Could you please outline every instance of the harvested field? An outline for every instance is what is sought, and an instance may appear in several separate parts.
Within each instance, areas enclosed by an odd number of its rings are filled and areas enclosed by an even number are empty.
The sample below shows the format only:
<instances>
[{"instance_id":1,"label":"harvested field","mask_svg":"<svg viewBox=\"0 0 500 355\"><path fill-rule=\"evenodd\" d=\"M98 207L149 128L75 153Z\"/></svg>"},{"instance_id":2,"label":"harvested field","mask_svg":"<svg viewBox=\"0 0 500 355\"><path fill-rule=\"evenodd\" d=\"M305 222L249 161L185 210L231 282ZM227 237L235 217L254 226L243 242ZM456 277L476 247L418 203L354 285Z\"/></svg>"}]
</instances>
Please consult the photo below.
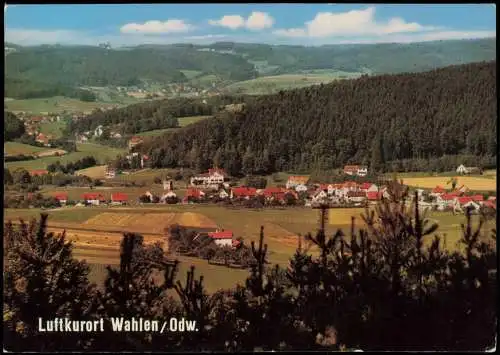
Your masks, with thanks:
<instances>
[{"instance_id":1,"label":"harvested field","mask_svg":"<svg viewBox=\"0 0 500 355\"><path fill-rule=\"evenodd\" d=\"M36 153L34 154L39 157L58 156L63 155L67 153L65 150L59 149L53 149L49 150Z\"/></svg>"},{"instance_id":2,"label":"harvested field","mask_svg":"<svg viewBox=\"0 0 500 355\"><path fill-rule=\"evenodd\" d=\"M90 167L85 169L79 170L75 172L75 175L84 175L94 179L101 179L105 178L105 173L107 166L108 165L100 165L102 166L98 166Z\"/></svg>"},{"instance_id":3,"label":"harvested field","mask_svg":"<svg viewBox=\"0 0 500 355\"><path fill-rule=\"evenodd\" d=\"M84 222L82 225L93 228L107 230L105 229L114 227L130 231L138 231L162 234L165 228L173 224L177 224L185 226L196 227L204 227L215 228L217 225L210 219L202 214L190 212L180 213L120 213L104 212Z\"/></svg>"},{"instance_id":4,"label":"harvested field","mask_svg":"<svg viewBox=\"0 0 500 355\"><path fill-rule=\"evenodd\" d=\"M470 189L475 190L492 191L496 190L496 176L494 179L488 178L479 177L457 176L457 186L464 185ZM407 185L415 187L426 188L433 188L437 186L447 187L451 188L451 186L446 183L451 179L448 177L420 177L416 178L403 178L403 182Z\"/></svg>"}]
</instances>

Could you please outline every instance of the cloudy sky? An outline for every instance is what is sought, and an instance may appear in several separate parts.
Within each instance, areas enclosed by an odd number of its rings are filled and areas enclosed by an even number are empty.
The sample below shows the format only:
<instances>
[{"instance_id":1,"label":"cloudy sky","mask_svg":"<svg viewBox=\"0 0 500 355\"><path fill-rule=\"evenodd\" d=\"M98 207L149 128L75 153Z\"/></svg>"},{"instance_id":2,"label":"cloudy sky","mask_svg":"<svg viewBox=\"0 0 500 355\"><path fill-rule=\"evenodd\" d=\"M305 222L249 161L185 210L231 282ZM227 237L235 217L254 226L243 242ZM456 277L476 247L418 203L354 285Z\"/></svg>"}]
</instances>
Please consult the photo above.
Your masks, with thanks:
<instances>
[{"instance_id":1,"label":"cloudy sky","mask_svg":"<svg viewBox=\"0 0 500 355\"><path fill-rule=\"evenodd\" d=\"M416 42L434 40L496 37L496 8L493 4L427 5L412 5L408 4L390 5L306 4L143 4L94 5L83 4L79 5L8 5L5 10L5 41L24 45L49 44L96 44L107 41L116 46L152 43L210 43L218 41L251 42L258 43L314 45L344 43Z\"/></svg>"}]
</instances>

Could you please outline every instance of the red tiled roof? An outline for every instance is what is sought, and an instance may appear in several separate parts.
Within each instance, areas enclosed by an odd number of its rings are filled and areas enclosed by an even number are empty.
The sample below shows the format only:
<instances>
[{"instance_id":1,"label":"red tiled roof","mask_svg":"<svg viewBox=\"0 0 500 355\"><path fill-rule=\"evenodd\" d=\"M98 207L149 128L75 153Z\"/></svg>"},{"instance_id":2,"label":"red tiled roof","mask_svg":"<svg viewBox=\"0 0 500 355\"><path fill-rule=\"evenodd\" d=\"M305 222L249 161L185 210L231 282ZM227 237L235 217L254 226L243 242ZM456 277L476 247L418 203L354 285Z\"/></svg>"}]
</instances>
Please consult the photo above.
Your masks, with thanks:
<instances>
[{"instance_id":1,"label":"red tiled roof","mask_svg":"<svg viewBox=\"0 0 500 355\"><path fill-rule=\"evenodd\" d=\"M474 200L470 197L466 196L464 197L459 197L458 200L459 204L462 205L472 201Z\"/></svg>"},{"instance_id":2,"label":"red tiled roof","mask_svg":"<svg viewBox=\"0 0 500 355\"><path fill-rule=\"evenodd\" d=\"M143 140L142 138L137 136L133 136L130 140L130 142L135 143L144 141Z\"/></svg>"},{"instance_id":3,"label":"red tiled roof","mask_svg":"<svg viewBox=\"0 0 500 355\"><path fill-rule=\"evenodd\" d=\"M257 189L256 188L246 187L234 187L232 190L234 196L238 197L241 196L245 197L246 196L255 196L256 194Z\"/></svg>"},{"instance_id":4,"label":"red tiled roof","mask_svg":"<svg viewBox=\"0 0 500 355\"><path fill-rule=\"evenodd\" d=\"M218 232L210 232L208 233L209 237L213 238L214 239L232 239L233 237L233 232L231 231L222 231Z\"/></svg>"},{"instance_id":5,"label":"red tiled roof","mask_svg":"<svg viewBox=\"0 0 500 355\"><path fill-rule=\"evenodd\" d=\"M48 174L48 171L43 169L38 169L40 170L33 170L29 173L33 176L45 175Z\"/></svg>"},{"instance_id":6,"label":"red tiled roof","mask_svg":"<svg viewBox=\"0 0 500 355\"><path fill-rule=\"evenodd\" d=\"M365 190L369 189L372 185L372 183L368 183L366 182L362 184L361 184L360 188L364 190Z\"/></svg>"},{"instance_id":7,"label":"red tiled roof","mask_svg":"<svg viewBox=\"0 0 500 355\"><path fill-rule=\"evenodd\" d=\"M444 193L445 191L445 189L444 188L440 186L436 186L432 191L434 193Z\"/></svg>"},{"instance_id":8,"label":"red tiled roof","mask_svg":"<svg viewBox=\"0 0 500 355\"><path fill-rule=\"evenodd\" d=\"M380 199L380 195L379 192L371 191L366 193L366 198L367 196L368 200L376 200Z\"/></svg>"},{"instance_id":9,"label":"red tiled roof","mask_svg":"<svg viewBox=\"0 0 500 355\"><path fill-rule=\"evenodd\" d=\"M281 188L273 187L269 188L267 188L262 191L262 194L267 197L270 197L274 195L284 195L284 194L286 190Z\"/></svg>"},{"instance_id":10,"label":"red tiled roof","mask_svg":"<svg viewBox=\"0 0 500 355\"><path fill-rule=\"evenodd\" d=\"M358 165L348 165L344 166L344 171L356 171L361 167Z\"/></svg>"},{"instance_id":11,"label":"red tiled roof","mask_svg":"<svg viewBox=\"0 0 500 355\"><path fill-rule=\"evenodd\" d=\"M60 192L62 193L56 193L54 194L54 198L60 201L63 200L68 200L68 193L64 192Z\"/></svg>"},{"instance_id":12,"label":"red tiled roof","mask_svg":"<svg viewBox=\"0 0 500 355\"><path fill-rule=\"evenodd\" d=\"M488 201L496 201L496 196L489 196L488 199Z\"/></svg>"},{"instance_id":13,"label":"red tiled roof","mask_svg":"<svg viewBox=\"0 0 500 355\"><path fill-rule=\"evenodd\" d=\"M199 198L203 195L202 194L201 190L196 189L194 188L190 188L187 190L186 197L190 197Z\"/></svg>"},{"instance_id":14,"label":"red tiled roof","mask_svg":"<svg viewBox=\"0 0 500 355\"><path fill-rule=\"evenodd\" d=\"M441 198L446 201L452 200L456 198L457 197L459 196L455 193L447 193L449 194L445 194L441 195Z\"/></svg>"},{"instance_id":15,"label":"red tiled roof","mask_svg":"<svg viewBox=\"0 0 500 355\"><path fill-rule=\"evenodd\" d=\"M484 201L484 199L483 195L478 195L480 194L476 195L470 196L472 199L472 200L477 202L480 201Z\"/></svg>"},{"instance_id":16,"label":"red tiled roof","mask_svg":"<svg viewBox=\"0 0 500 355\"><path fill-rule=\"evenodd\" d=\"M83 195L83 199L86 200L97 200L104 201L105 199L103 195L99 193L84 193Z\"/></svg>"},{"instance_id":17,"label":"red tiled roof","mask_svg":"<svg viewBox=\"0 0 500 355\"><path fill-rule=\"evenodd\" d=\"M112 193L111 196L111 200L114 201L120 201L118 202L128 201L128 196L124 193Z\"/></svg>"}]
</instances>

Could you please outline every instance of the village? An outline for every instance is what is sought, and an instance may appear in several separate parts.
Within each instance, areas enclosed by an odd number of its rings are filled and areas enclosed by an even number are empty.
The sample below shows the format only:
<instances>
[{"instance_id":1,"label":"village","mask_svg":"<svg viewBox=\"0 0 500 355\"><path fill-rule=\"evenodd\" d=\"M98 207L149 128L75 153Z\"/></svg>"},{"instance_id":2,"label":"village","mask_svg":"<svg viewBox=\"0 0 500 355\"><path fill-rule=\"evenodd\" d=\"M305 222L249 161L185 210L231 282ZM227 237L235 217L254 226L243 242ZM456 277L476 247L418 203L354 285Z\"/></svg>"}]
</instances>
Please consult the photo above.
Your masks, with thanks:
<instances>
[{"instance_id":1,"label":"village","mask_svg":"<svg viewBox=\"0 0 500 355\"><path fill-rule=\"evenodd\" d=\"M387 186L369 182L346 181L341 183L310 183L310 176L290 176L283 186L259 188L235 184L223 169L214 168L205 173L192 176L187 187L169 178L162 181L164 193L159 195L146 191L135 201L129 198L125 192L110 193L109 197L100 192L84 193L79 201L69 201L67 193L58 193L53 196L63 205L74 204L81 206L140 204L148 203L157 204L164 204L227 203L231 204L244 203L248 206L254 207L279 206L301 206L314 208L325 204L332 208L363 207L376 203L384 198L389 198ZM496 209L496 196L490 196L486 198L483 194L472 193L467 186L463 185L449 189L437 185L433 190L425 189L413 189L417 194L420 207L441 211L450 211L454 213L463 213L466 208L470 208L475 212L479 212L481 208L489 208ZM367 167L361 166L347 166L343 169L346 176L365 176L367 172ZM148 157L133 153L126 158L140 157L141 167ZM106 177L115 177L116 170L107 170ZM31 173L35 175L48 174L48 171L38 170ZM181 189L184 193L182 198L176 193L176 189ZM413 201L414 195L410 194L409 202Z\"/></svg>"}]
</instances>

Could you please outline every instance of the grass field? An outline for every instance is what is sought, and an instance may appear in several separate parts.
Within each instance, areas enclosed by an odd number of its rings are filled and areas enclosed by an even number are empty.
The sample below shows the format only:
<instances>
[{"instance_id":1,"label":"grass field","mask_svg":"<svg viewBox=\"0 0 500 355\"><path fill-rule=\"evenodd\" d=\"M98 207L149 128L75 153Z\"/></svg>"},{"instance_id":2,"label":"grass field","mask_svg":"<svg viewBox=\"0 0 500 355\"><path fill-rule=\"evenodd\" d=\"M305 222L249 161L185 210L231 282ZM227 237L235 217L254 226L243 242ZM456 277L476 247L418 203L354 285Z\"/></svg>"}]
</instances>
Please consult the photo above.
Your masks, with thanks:
<instances>
[{"instance_id":1,"label":"grass field","mask_svg":"<svg viewBox=\"0 0 500 355\"><path fill-rule=\"evenodd\" d=\"M105 178L105 173L107 166L108 165L101 165L99 166L90 167L88 168L79 170L75 172L75 175L84 175L94 179L101 179Z\"/></svg>"},{"instance_id":2,"label":"grass field","mask_svg":"<svg viewBox=\"0 0 500 355\"><path fill-rule=\"evenodd\" d=\"M50 148L38 147L26 144L19 143L15 142L5 142L4 145L4 154L9 155L22 155L20 154L27 155L43 152L46 151L51 150Z\"/></svg>"},{"instance_id":3,"label":"grass field","mask_svg":"<svg viewBox=\"0 0 500 355\"><path fill-rule=\"evenodd\" d=\"M61 121L57 122L50 122L40 125L40 132L47 135L51 135L55 138L59 138L62 137L63 131L66 127L66 123Z\"/></svg>"},{"instance_id":4,"label":"grass field","mask_svg":"<svg viewBox=\"0 0 500 355\"><path fill-rule=\"evenodd\" d=\"M80 111L90 111L96 108L113 106L112 104L99 102L86 102L75 99L58 96L58 97L17 100L8 101L4 103L5 109L15 112L19 111L35 113L50 112L57 113L65 111L69 112Z\"/></svg>"},{"instance_id":5,"label":"grass field","mask_svg":"<svg viewBox=\"0 0 500 355\"><path fill-rule=\"evenodd\" d=\"M192 226L221 227L227 230L233 230L236 236L244 237L246 243L258 240L261 225L264 226L265 240L269 248L268 256L271 263L286 266L296 249L298 241L297 235L316 231L318 227L319 210L304 208L281 210L270 209L258 211L243 209L228 209L223 207L210 205L205 206L199 205L162 205L153 207L148 206L109 208L110 207L70 208L47 211L49 215L49 230L59 232L66 228L68 238L75 243L74 253L77 258L97 265L92 267L91 280L100 284L105 276L103 264L118 264L121 235L118 229L143 234L147 244L165 240L161 238L163 228L173 223ZM202 274L205 278L205 284L210 292L214 291L222 287L227 288L244 281L248 274L245 270L230 269L212 265L203 260L180 257L181 265L180 279L184 281L185 273L191 265L196 265L197 275ZM427 216L439 223L439 228L436 232L441 238L443 245L449 250L461 250L458 240L461 236L460 224L465 222L464 215L454 215L448 212L432 212ZM331 234L339 228L349 235L351 216L356 216L356 230L363 227L359 214L364 213L364 209L331 209L326 233ZM38 217L41 210L29 209L4 209L4 219L16 220L21 217L27 220L33 217ZM495 221L489 221L482 233L489 232L495 225ZM425 242L429 243L433 237L428 236ZM477 217L473 216L473 222L477 224ZM316 254L317 250L311 249L311 253Z\"/></svg>"},{"instance_id":6,"label":"grass field","mask_svg":"<svg viewBox=\"0 0 500 355\"><path fill-rule=\"evenodd\" d=\"M287 74L272 76L265 76L250 80L238 82L225 87L223 91L242 94L266 94L275 92L282 90L297 88L320 84L342 79L345 76L336 72L332 72L328 71L320 74L315 73L311 74ZM356 77L354 74L349 77Z\"/></svg>"},{"instance_id":7,"label":"grass field","mask_svg":"<svg viewBox=\"0 0 500 355\"><path fill-rule=\"evenodd\" d=\"M125 152L125 149L113 148L93 143L81 143L77 145L77 152L73 152L63 156L55 156L26 161L10 162L5 164L9 169L24 168L28 170L39 169L45 169L48 165L59 161L63 164L76 161L87 156L94 156L99 162L104 163L107 158L112 159L116 158L116 156Z\"/></svg>"},{"instance_id":8,"label":"grass field","mask_svg":"<svg viewBox=\"0 0 500 355\"><path fill-rule=\"evenodd\" d=\"M206 119L213 117L211 116L189 116L191 117L186 117L178 118L179 124L181 128L200 121ZM174 131L178 129L179 128L166 128L164 129L160 129L143 132L137 134L137 136L149 137L158 136L170 131Z\"/></svg>"},{"instance_id":9,"label":"grass field","mask_svg":"<svg viewBox=\"0 0 500 355\"><path fill-rule=\"evenodd\" d=\"M464 176L457 176L457 187L464 185L471 190L478 191L492 191L496 190L496 176L493 178L478 177ZM410 186L424 188L433 188L437 186L447 187L447 186L451 188L451 185L447 184L449 177L403 177L402 179L404 183Z\"/></svg>"}]
</instances>

